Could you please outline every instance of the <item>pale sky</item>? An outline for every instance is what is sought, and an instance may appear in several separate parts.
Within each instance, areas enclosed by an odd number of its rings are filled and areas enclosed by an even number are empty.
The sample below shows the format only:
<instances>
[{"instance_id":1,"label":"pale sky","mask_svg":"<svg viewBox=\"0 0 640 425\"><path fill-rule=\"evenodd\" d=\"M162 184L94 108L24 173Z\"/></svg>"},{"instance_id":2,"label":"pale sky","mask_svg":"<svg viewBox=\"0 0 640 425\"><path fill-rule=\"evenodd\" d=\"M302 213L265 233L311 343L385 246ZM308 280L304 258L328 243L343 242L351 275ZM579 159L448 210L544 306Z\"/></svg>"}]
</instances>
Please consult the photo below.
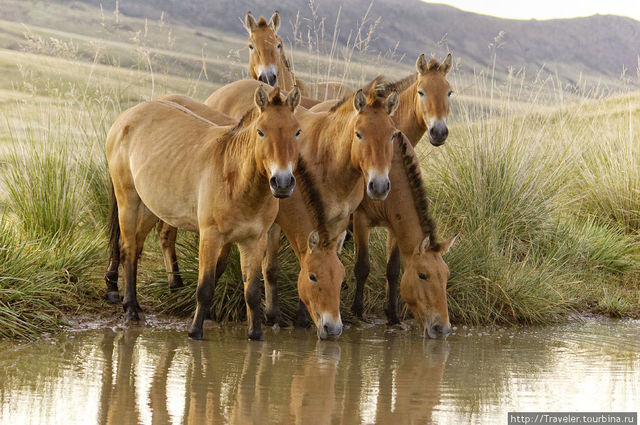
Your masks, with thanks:
<instances>
[{"instance_id":1,"label":"pale sky","mask_svg":"<svg viewBox=\"0 0 640 425\"><path fill-rule=\"evenodd\" d=\"M588 16L596 14L609 14L627 16L640 21L640 0L571 0L567 1L562 0L443 0L441 1L426 1L430 3L443 3L467 11L506 18L521 19L541 19L568 18L582 16Z\"/></svg>"}]
</instances>

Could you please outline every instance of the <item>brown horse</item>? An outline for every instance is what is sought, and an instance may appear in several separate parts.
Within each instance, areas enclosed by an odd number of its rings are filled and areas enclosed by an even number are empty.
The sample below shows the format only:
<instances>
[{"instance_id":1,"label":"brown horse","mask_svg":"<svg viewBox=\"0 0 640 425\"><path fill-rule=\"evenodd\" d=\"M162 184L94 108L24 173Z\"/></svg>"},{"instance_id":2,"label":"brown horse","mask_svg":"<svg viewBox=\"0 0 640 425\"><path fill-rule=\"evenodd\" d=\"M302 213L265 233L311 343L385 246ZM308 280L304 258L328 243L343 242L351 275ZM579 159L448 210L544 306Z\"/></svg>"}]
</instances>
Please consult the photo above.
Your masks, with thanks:
<instances>
[{"instance_id":1,"label":"brown horse","mask_svg":"<svg viewBox=\"0 0 640 425\"><path fill-rule=\"evenodd\" d=\"M306 82L296 77L291 69L290 63L285 54L283 42L277 31L280 25L280 15L276 10L269 21L261 16L257 22L251 12L247 12L245 20L245 27L249 34L248 46L250 51L249 60L249 67L252 78L263 82L272 86L279 85L285 90L290 90L295 86L299 87L303 96L321 100L330 99L339 99L354 92L348 87L338 82L312 83ZM304 107L308 105L302 103Z\"/></svg>"},{"instance_id":2,"label":"brown horse","mask_svg":"<svg viewBox=\"0 0 640 425\"><path fill-rule=\"evenodd\" d=\"M424 334L432 338L447 336L451 330L448 312L446 290L449 270L442 257L450 248L455 240L455 236L438 244L434 224L429 215L427 200L424 190L418 160L409 141L403 135L394 146L394 158L390 173L390 178L394 189L384 202L373 202L365 197L353 216L354 241L356 249L355 274L357 285L353 311L361 317L363 308L362 303L364 285L370 269L368 250L370 228L381 226L387 227L389 235L387 241L389 254L400 257L404 270L400 285L400 293L421 326ZM400 323L397 314L397 285L391 284L399 273L399 260L390 257L387 268L388 283L388 300L384 309L390 324ZM396 241L397 247L391 245Z\"/></svg>"},{"instance_id":3,"label":"brown horse","mask_svg":"<svg viewBox=\"0 0 640 425\"><path fill-rule=\"evenodd\" d=\"M330 111L319 113L313 113L300 108L295 112L305 137L301 138L300 151L319 188L327 209L327 223L330 239L341 237L337 246L341 245L350 216L360 204L365 191L371 199L385 199L390 190L389 172L393 153L393 140L399 136L391 117L397 106L397 95L391 94L384 100L377 97L374 88L379 80L373 80L365 89L347 97ZM280 320L276 289L278 236L281 226L296 251L291 235L299 234L297 214L299 203L295 195L290 199L282 200L276 224L269 233L269 241L265 260L263 264L267 312L270 320ZM262 84L252 80L243 80L228 85L215 91L205 103L215 109L235 117L240 116L242 109L247 103L245 91ZM300 272L299 283L306 280L308 291L299 290L302 302L309 308L308 297L313 297L316 277ZM308 309L316 326L335 323L336 318L320 316L316 310ZM303 317L301 308L298 319Z\"/></svg>"},{"instance_id":4,"label":"brown horse","mask_svg":"<svg viewBox=\"0 0 640 425\"><path fill-rule=\"evenodd\" d=\"M174 290L183 286L182 279L179 270L175 248L175 244L177 233L177 229L160 220L156 226L162 250L169 283L169 289ZM160 96L153 100L171 102L187 108L193 112L217 125L223 126L235 124L238 122L227 115L211 109L205 105L187 96L175 95ZM109 262L108 269L105 275L107 290L105 298L110 302L115 304L120 302L117 281L118 283L118 271L120 263L120 255L112 255Z\"/></svg>"},{"instance_id":5,"label":"brown horse","mask_svg":"<svg viewBox=\"0 0 640 425\"><path fill-rule=\"evenodd\" d=\"M399 92L399 104L398 109L393 119L397 126L409 139L414 147L427 131L431 144L438 147L444 143L448 135L448 130L446 122L449 112L449 98L452 93L451 87L446 77L452 65L452 58L450 53L441 64L435 59L431 59L427 62L425 56L421 53L416 62L417 72L397 82L379 84L377 88L379 96L384 96L394 91ZM320 112L329 110L338 102L334 100L319 103L310 109L315 112Z\"/></svg>"},{"instance_id":6,"label":"brown horse","mask_svg":"<svg viewBox=\"0 0 640 425\"><path fill-rule=\"evenodd\" d=\"M218 257L232 243L239 244L250 339L261 339L259 271L266 243L266 235L278 212L278 199L292 196L296 182L293 171L298 161L297 138L300 134L300 127L293 113L299 102L299 91L293 90L283 103L277 87L269 97L263 88L255 90L254 101L256 108L235 126L219 126L176 103L160 100L145 102L127 110L118 117L109 132L106 143L106 152L113 191L111 238L112 257L120 253L124 262L125 282L123 305L127 319L139 319L140 308L136 295L137 263L147 234L160 219L172 227L200 232L197 305L189 336L195 339L202 339L202 325L212 301Z\"/></svg>"}]
</instances>

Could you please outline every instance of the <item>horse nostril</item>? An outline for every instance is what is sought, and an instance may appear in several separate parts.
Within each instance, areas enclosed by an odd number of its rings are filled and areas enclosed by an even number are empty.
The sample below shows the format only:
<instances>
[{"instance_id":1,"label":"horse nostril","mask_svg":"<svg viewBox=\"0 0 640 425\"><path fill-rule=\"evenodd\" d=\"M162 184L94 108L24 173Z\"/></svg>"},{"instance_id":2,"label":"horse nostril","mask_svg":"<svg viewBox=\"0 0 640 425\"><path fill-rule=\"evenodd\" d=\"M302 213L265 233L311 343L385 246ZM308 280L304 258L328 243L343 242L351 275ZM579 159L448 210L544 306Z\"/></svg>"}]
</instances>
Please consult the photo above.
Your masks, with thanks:
<instances>
[{"instance_id":1,"label":"horse nostril","mask_svg":"<svg viewBox=\"0 0 640 425\"><path fill-rule=\"evenodd\" d=\"M270 187L274 189L278 188L277 187L277 180L275 176L272 176L269 180Z\"/></svg>"},{"instance_id":2,"label":"horse nostril","mask_svg":"<svg viewBox=\"0 0 640 425\"><path fill-rule=\"evenodd\" d=\"M371 180L368 184L368 190L371 192L375 191L374 190L374 185L372 181Z\"/></svg>"},{"instance_id":3,"label":"horse nostril","mask_svg":"<svg viewBox=\"0 0 640 425\"><path fill-rule=\"evenodd\" d=\"M439 324L435 324L437 325L433 325L432 328L433 332L437 334L441 334L442 332L442 326Z\"/></svg>"},{"instance_id":4,"label":"horse nostril","mask_svg":"<svg viewBox=\"0 0 640 425\"><path fill-rule=\"evenodd\" d=\"M328 334L329 334L329 326L325 324L323 327L325 332Z\"/></svg>"},{"instance_id":5,"label":"horse nostril","mask_svg":"<svg viewBox=\"0 0 640 425\"><path fill-rule=\"evenodd\" d=\"M385 191L388 192L390 189L390 182L388 179L386 183L386 187Z\"/></svg>"},{"instance_id":6,"label":"horse nostril","mask_svg":"<svg viewBox=\"0 0 640 425\"><path fill-rule=\"evenodd\" d=\"M296 183L295 175L294 177L292 174L289 182L289 187L291 187L295 185Z\"/></svg>"}]
</instances>

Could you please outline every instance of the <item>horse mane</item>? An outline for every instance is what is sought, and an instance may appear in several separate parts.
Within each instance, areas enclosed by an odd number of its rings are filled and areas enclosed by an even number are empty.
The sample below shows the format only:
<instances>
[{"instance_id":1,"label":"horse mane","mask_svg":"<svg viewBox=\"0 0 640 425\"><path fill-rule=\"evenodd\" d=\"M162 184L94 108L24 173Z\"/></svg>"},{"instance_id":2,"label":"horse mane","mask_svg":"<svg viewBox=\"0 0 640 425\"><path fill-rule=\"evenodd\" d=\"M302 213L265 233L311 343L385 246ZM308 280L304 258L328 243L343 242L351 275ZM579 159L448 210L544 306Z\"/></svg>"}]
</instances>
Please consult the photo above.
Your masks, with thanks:
<instances>
[{"instance_id":1,"label":"horse mane","mask_svg":"<svg viewBox=\"0 0 640 425\"><path fill-rule=\"evenodd\" d=\"M383 96L386 97L394 91L400 93L410 87L416 81L417 77L417 73L414 73L400 80L394 82L384 81L376 86L376 90L379 96Z\"/></svg>"},{"instance_id":2,"label":"horse mane","mask_svg":"<svg viewBox=\"0 0 640 425\"><path fill-rule=\"evenodd\" d=\"M378 107L382 105L382 102L377 98L375 90L376 88L384 79L382 75L379 75L372 80L361 88L363 92L367 96L368 102L371 106ZM350 94L345 96L333 106L329 109L329 113L334 113L340 109L351 100L355 97L356 92Z\"/></svg>"},{"instance_id":3,"label":"horse mane","mask_svg":"<svg viewBox=\"0 0 640 425\"><path fill-rule=\"evenodd\" d=\"M252 107L244 113L242 117L235 126L228 130L223 135L219 137L218 141L221 143L225 143L229 141L236 133L245 128L255 120L259 113L259 109L256 107Z\"/></svg>"},{"instance_id":4,"label":"horse mane","mask_svg":"<svg viewBox=\"0 0 640 425\"><path fill-rule=\"evenodd\" d=\"M419 221L423 236L429 236L430 246L428 247L432 250L439 250L440 245L437 241L436 228L435 223L429 213L428 202L421 175L420 168L416 155L409 150L407 139L402 133L399 139L402 161L410 188L416 210L418 214Z\"/></svg>"},{"instance_id":5,"label":"horse mane","mask_svg":"<svg viewBox=\"0 0 640 425\"><path fill-rule=\"evenodd\" d=\"M299 154L296 171L301 183L300 188L302 196L309 212L311 213L315 228L318 232L321 243L325 247L329 245L330 239L324 205L323 201L312 177L307 168L306 163L301 155Z\"/></svg>"}]
</instances>

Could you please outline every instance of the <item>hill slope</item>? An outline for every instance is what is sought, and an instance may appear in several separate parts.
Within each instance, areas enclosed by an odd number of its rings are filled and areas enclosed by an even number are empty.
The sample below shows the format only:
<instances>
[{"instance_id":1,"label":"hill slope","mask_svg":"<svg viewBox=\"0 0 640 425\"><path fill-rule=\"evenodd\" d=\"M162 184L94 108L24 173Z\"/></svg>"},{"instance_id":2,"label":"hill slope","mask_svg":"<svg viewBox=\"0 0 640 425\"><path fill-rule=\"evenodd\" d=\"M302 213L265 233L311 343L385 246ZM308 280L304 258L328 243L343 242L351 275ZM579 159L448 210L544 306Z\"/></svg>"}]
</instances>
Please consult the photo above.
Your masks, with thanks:
<instances>
[{"instance_id":1,"label":"hill slope","mask_svg":"<svg viewBox=\"0 0 640 425\"><path fill-rule=\"evenodd\" d=\"M436 52L441 54L448 49L462 60L463 69L489 65L491 61L490 45L498 34L504 31L498 47L499 70L505 71L510 67L518 68L525 66L533 71L544 65L562 77L572 80L582 74L588 78L608 77L617 79L623 67L635 74L640 53L640 22L626 17L596 15L591 17L542 21L509 20L466 12L445 5L424 3L418 0L375 0L364 25L366 31L380 16L370 47L379 53L393 50L398 43L397 52L407 56L405 62L410 62L421 52ZM152 0L143 2L131 0L118 0L119 11L126 15L159 19L163 11L170 21L213 28L232 34L245 35L240 22L247 10L270 16L276 3L264 0L235 0L231 8L228 2L205 0ZM351 40L370 4L370 0L350 0L346 8L341 0L317 0L317 16L325 18L325 39L330 39L339 12L339 43L345 44L351 34ZM281 32L286 39L293 40L292 28L298 11L302 19L301 32L306 37L308 27L312 25L312 14L307 0L280 0L277 4L283 19ZM52 0L61 3L88 3L104 7L108 12L115 9L116 0Z\"/></svg>"}]
</instances>

